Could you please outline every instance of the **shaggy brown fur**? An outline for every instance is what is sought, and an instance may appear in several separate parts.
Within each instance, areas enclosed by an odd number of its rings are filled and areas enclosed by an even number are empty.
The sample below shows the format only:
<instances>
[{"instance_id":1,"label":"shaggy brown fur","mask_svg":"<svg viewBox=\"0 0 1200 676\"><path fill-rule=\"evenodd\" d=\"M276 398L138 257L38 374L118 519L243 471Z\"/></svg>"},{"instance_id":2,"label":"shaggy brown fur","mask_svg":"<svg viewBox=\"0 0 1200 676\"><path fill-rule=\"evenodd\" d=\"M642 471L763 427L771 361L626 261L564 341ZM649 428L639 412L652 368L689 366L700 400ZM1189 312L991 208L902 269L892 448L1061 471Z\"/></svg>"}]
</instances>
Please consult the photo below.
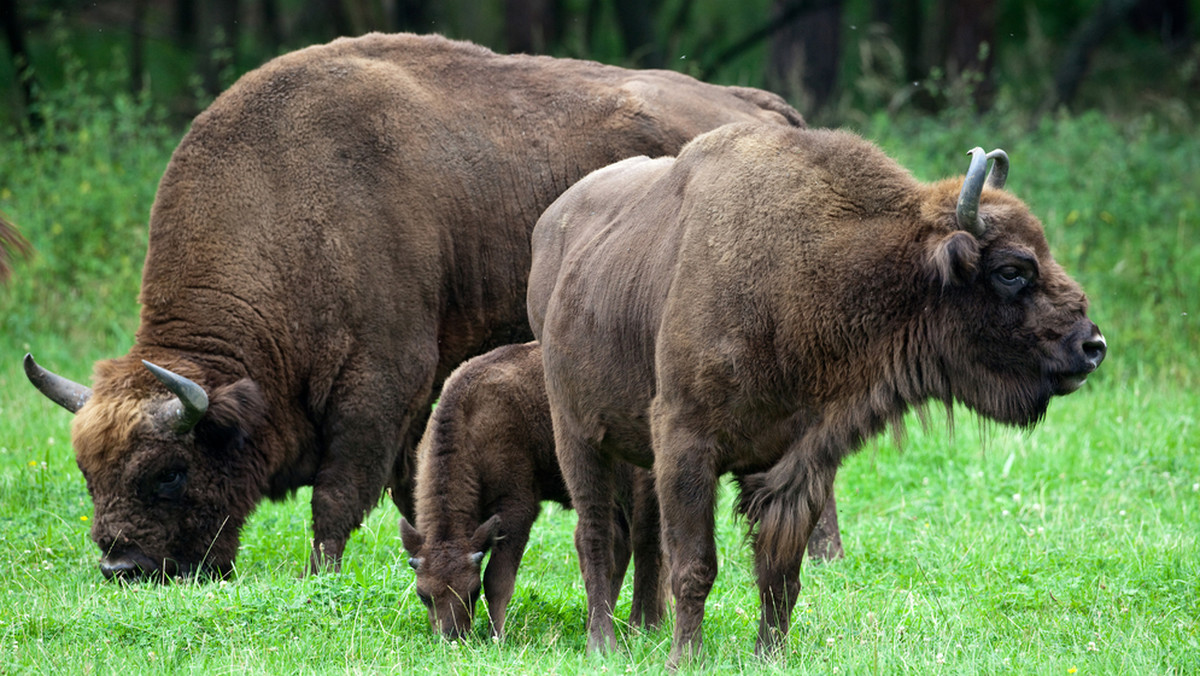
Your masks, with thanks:
<instances>
[{"instance_id":1,"label":"shaggy brown fur","mask_svg":"<svg viewBox=\"0 0 1200 676\"><path fill-rule=\"evenodd\" d=\"M2 217L0 217L0 283L8 280L10 276L10 262L13 253L27 256L29 249L28 243L12 225Z\"/></svg>"},{"instance_id":2,"label":"shaggy brown fur","mask_svg":"<svg viewBox=\"0 0 1200 676\"><path fill-rule=\"evenodd\" d=\"M558 467L543 374L541 349L536 342L499 348L462 364L444 383L441 398L418 447L417 494L417 528L401 518L401 534L417 577L417 593L428 608L431 624L450 639L469 632L478 595L483 554L491 549L482 583L494 635L502 636L507 604L511 598L518 568L542 500L551 500L570 508L570 500ZM613 595L619 590L632 551L636 568L630 624L656 625L662 613L658 512L650 472L622 463L615 469L614 554Z\"/></svg>"},{"instance_id":3,"label":"shaggy brown fur","mask_svg":"<svg viewBox=\"0 0 1200 676\"><path fill-rule=\"evenodd\" d=\"M611 527L588 516L608 502L606 468L619 459L654 468L677 615L672 661L699 650L705 599L716 576L713 509L718 476L730 472L741 487L740 509L751 523L762 612L757 649L771 651L786 632L799 587L801 555L829 494L840 461L911 408L929 401L962 402L981 415L1009 424L1032 425L1041 418L1052 395L1071 393L1105 356L1103 337L1087 317L1085 295L1051 257L1039 222L1018 199L1003 191L985 188L979 212L986 229L979 238L959 229L954 210L963 179L921 185L871 144L845 132L792 130L736 123L696 138L674 159L632 158L589 175L553 204L535 227L529 294L530 321L541 344L560 465L580 517L577 534L585 577L605 579ZM613 625L589 609L591 647L613 647ZM601 586L588 586L588 608L610 606Z\"/></svg>"},{"instance_id":4,"label":"shaggy brown fur","mask_svg":"<svg viewBox=\"0 0 1200 676\"><path fill-rule=\"evenodd\" d=\"M757 120L786 126L804 124L799 115L773 94L751 89L710 86L674 72L628 70L582 61L496 54L475 45L429 36L372 34L288 53L245 75L196 119L167 166L153 207L141 296L141 323L129 355L97 370L94 395L84 410L76 456L86 471L97 511L93 535L108 559L137 558L141 570L190 570L200 564L225 570L233 564L240 524L262 498L282 499L301 486L313 485L313 566L338 565L347 539L389 484L400 511L412 518L412 453L442 379L463 360L499 345L530 339L523 301L530 259L529 234L541 210L584 173L630 155L675 153L689 138L727 122ZM173 436L115 419L129 411L150 411L166 394L138 362L142 358L176 371L202 386L219 409L221 388L237 386L226 427ZM153 486L183 484L174 501Z\"/></svg>"}]
</instances>

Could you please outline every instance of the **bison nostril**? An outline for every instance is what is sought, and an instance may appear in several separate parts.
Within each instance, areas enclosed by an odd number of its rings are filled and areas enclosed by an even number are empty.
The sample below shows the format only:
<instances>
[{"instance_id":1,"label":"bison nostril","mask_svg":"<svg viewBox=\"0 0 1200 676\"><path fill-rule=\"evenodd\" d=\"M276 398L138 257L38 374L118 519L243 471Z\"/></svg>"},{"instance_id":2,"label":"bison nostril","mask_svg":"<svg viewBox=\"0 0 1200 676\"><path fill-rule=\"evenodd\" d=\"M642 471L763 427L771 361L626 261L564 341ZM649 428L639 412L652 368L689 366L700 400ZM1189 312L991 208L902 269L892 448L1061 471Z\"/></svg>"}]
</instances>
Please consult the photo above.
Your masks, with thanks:
<instances>
[{"instance_id":1,"label":"bison nostril","mask_svg":"<svg viewBox=\"0 0 1200 676\"><path fill-rule=\"evenodd\" d=\"M1105 357L1107 350L1106 342L1103 336L1097 332L1094 336L1082 342L1082 349L1086 360L1094 369L1099 366Z\"/></svg>"},{"instance_id":2,"label":"bison nostril","mask_svg":"<svg viewBox=\"0 0 1200 676\"><path fill-rule=\"evenodd\" d=\"M139 576L142 572L140 566L131 560L126 558L122 558L114 560L105 559L100 562L100 568L102 573L106 579L130 580Z\"/></svg>"}]
</instances>

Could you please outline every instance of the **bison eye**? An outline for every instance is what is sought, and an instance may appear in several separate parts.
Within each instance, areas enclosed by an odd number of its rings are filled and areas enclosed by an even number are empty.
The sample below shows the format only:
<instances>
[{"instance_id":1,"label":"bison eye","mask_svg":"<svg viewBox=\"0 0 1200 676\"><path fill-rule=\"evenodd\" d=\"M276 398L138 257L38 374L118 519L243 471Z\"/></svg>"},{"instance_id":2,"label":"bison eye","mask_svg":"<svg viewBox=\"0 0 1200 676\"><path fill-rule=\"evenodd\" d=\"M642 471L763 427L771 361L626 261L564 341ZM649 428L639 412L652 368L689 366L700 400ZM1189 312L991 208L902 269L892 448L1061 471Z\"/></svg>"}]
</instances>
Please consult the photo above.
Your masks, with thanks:
<instances>
[{"instance_id":1,"label":"bison eye","mask_svg":"<svg viewBox=\"0 0 1200 676\"><path fill-rule=\"evenodd\" d=\"M1007 297L1013 297L1032 282L1033 272L1029 267L1016 265L1004 265L995 269L992 274L993 284L998 292Z\"/></svg>"},{"instance_id":2,"label":"bison eye","mask_svg":"<svg viewBox=\"0 0 1200 676\"><path fill-rule=\"evenodd\" d=\"M161 497L170 499L177 498L181 493L186 481L186 471L182 469L168 469L159 473L155 478L157 484L156 493Z\"/></svg>"}]
</instances>

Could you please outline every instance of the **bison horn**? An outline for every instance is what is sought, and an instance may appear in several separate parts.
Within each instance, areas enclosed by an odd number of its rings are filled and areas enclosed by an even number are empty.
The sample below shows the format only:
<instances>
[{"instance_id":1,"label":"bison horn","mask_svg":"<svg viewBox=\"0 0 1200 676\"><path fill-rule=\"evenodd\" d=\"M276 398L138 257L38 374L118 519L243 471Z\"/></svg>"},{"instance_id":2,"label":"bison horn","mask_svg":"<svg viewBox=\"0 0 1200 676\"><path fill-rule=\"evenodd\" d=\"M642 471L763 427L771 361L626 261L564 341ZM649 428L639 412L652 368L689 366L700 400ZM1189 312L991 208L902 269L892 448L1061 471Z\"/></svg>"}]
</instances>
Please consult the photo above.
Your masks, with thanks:
<instances>
[{"instance_id":1,"label":"bison horn","mask_svg":"<svg viewBox=\"0 0 1200 676\"><path fill-rule=\"evenodd\" d=\"M191 430L206 413L208 406L208 396L202 387L196 383L171 371L144 360L143 365L170 391L178 398L181 408L175 415L174 424L176 431L182 434Z\"/></svg>"},{"instance_id":2,"label":"bison horn","mask_svg":"<svg viewBox=\"0 0 1200 676\"><path fill-rule=\"evenodd\" d=\"M978 216L980 198L985 182L989 187L997 189L1002 188L1006 181L1009 165L1007 154L1000 148L985 154L982 148L976 147L967 153L972 157L957 204L956 215L958 226L978 237L983 234L985 228ZM992 171L984 174L989 160L994 160Z\"/></svg>"},{"instance_id":3,"label":"bison horn","mask_svg":"<svg viewBox=\"0 0 1200 676\"><path fill-rule=\"evenodd\" d=\"M27 353L24 359L24 370L29 380L41 393L54 402L73 413L77 412L90 398L93 390L85 386L45 370L36 363L31 354Z\"/></svg>"}]
</instances>

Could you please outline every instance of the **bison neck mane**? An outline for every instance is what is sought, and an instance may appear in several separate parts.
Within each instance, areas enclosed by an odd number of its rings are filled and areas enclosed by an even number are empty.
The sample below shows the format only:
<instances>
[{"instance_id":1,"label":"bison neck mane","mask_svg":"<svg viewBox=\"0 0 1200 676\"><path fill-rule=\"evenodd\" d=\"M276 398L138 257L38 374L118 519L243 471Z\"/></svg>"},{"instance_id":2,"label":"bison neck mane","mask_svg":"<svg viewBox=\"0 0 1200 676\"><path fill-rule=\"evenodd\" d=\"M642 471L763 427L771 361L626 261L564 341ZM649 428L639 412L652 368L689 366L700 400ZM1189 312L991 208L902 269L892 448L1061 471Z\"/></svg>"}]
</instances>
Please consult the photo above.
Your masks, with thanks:
<instances>
[{"instance_id":1,"label":"bison neck mane","mask_svg":"<svg viewBox=\"0 0 1200 676\"><path fill-rule=\"evenodd\" d=\"M470 441L470 431L462 420L460 400L470 396L470 384L445 392L429 423L430 437L421 443L417 485L417 527L426 539L445 540L455 537L468 537L483 520L482 490L479 452Z\"/></svg>"}]
</instances>

